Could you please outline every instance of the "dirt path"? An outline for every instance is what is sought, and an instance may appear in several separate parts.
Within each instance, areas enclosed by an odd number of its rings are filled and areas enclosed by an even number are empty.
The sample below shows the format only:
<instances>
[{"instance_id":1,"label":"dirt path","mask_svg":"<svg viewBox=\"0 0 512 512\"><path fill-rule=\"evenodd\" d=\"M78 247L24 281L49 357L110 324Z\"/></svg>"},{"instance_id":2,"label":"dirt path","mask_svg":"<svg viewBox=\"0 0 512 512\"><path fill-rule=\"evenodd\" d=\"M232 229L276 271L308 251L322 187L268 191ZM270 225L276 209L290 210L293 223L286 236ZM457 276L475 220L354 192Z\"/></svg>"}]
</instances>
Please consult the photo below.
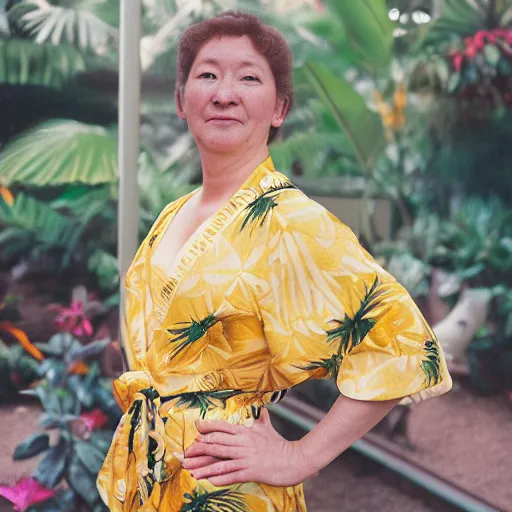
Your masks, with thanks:
<instances>
[{"instance_id":1,"label":"dirt path","mask_svg":"<svg viewBox=\"0 0 512 512\"><path fill-rule=\"evenodd\" d=\"M409 458L425 466L507 510L512 511L512 487L510 483L510 461L512 457L512 408L505 399L498 397L477 397L463 390L450 393L435 400L425 402L415 407L410 422L410 438L417 448L416 452L401 452ZM305 490L310 512L366 512L371 511L388 512L451 512L455 510L406 481L391 473L354 452L347 452L333 462L317 476L306 483ZM5 405L1 407L0 440L0 484L11 485L19 479L30 475L36 465L34 460L12 462L11 458L14 448L19 442L38 430L39 405L27 402L20 405ZM13 510L9 504L0 497L0 512ZM297 431L289 437L300 437L304 433Z\"/></svg>"},{"instance_id":2,"label":"dirt path","mask_svg":"<svg viewBox=\"0 0 512 512\"><path fill-rule=\"evenodd\" d=\"M512 511L512 488L510 474L512 455L512 404L504 397L496 396L490 397L476 396L463 388L435 399L418 404L411 415L410 436L418 451L414 452L401 451L410 459L442 476L507 511Z\"/></svg>"}]
</instances>

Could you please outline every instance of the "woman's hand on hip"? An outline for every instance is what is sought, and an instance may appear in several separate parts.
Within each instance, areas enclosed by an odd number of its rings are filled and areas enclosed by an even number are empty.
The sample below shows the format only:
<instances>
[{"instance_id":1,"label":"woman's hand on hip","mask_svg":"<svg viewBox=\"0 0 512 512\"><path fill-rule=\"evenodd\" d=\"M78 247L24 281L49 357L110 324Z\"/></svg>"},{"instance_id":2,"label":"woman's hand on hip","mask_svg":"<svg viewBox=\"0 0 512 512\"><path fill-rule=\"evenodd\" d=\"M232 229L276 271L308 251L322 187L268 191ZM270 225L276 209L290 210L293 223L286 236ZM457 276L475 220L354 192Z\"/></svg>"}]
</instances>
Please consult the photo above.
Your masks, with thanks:
<instances>
[{"instance_id":1,"label":"woman's hand on hip","mask_svg":"<svg viewBox=\"0 0 512 512\"><path fill-rule=\"evenodd\" d=\"M197 421L197 427L201 436L186 450L183 465L197 480L206 479L215 486L222 486L248 482L255 482L278 486L289 486L299 484L314 472L301 452L299 443L286 440L276 432L271 423L267 409L263 407L261 416L251 427L237 425L224 421Z\"/></svg>"}]
</instances>

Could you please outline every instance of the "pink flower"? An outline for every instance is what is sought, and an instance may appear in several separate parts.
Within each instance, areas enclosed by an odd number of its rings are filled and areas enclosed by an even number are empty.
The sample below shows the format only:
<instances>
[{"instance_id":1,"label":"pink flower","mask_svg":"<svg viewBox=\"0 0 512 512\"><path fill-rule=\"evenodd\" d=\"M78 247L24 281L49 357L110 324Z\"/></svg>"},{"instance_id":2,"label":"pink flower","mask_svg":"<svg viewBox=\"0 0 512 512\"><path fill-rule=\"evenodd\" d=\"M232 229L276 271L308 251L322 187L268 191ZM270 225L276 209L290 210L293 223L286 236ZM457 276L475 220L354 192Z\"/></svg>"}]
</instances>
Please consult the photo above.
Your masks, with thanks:
<instances>
[{"instance_id":1,"label":"pink flower","mask_svg":"<svg viewBox=\"0 0 512 512\"><path fill-rule=\"evenodd\" d=\"M93 431L104 426L108 420L108 418L102 411L98 409L94 409L94 410L88 413L82 413L80 416L81 421L85 424L89 431Z\"/></svg>"},{"instance_id":2,"label":"pink flower","mask_svg":"<svg viewBox=\"0 0 512 512\"><path fill-rule=\"evenodd\" d=\"M93 332L92 325L90 321L85 315L82 302L78 301L72 301L69 307L65 307L57 305L54 305L49 308L59 313L55 319L55 321L60 330L70 332L76 336L82 336L84 335L91 336Z\"/></svg>"},{"instance_id":3,"label":"pink flower","mask_svg":"<svg viewBox=\"0 0 512 512\"><path fill-rule=\"evenodd\" d=\"M38 481L32 478L20 480L16 485L11 487L5 486L0 486L0 495L12 502L14 506L14 510L23 512L32 505L38 503L45 501L55 495L55 491L41 486Z\"/></svg>"},{"instance_id":4,"label":"pink flower","mask_svg":"<svg viewBox=\"0 0 512 512\"><path fill-rule=\"evenodd\" d=\"M462 64L464 59L464 55L461 53L455 53L452 57L452 64L455 71L458 72L461 70Z\"/></svg>"},{"instance_id":5,"label":"pink flower","mask_svg":"<svg viewBox=\"0 0 512 512\"><path fill-rule=\"evenodd\" d=\"M465 50L465 55L469 58L471 58L475 56L477 52L477 48L475 46L469 45L468 45Z\"/></svg>"}]
</instances>

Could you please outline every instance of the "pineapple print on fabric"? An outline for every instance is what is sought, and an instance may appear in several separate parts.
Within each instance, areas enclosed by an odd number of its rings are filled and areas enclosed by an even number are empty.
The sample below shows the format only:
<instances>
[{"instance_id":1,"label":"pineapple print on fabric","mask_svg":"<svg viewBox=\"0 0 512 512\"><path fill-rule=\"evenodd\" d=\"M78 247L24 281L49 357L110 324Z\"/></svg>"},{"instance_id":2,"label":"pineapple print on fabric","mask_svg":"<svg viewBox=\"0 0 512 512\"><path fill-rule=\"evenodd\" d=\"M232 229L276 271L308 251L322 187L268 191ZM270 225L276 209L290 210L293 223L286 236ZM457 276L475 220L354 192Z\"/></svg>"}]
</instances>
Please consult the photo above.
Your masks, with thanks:
<instances>
[{"instance_id":1,"label":"pineapple print on fabric","mask_svg":"<svg viewBox=\"0 0 512 512\"><path fill-rule=\"evenodd\" d=\"M282 488L251 482L219 489L204 480L198 482L182 467L183 453L197 438L196 421L201 418L222 420L250 427L260 416L262 407L281 399L289 388L310 378L333 378L342 394L357 400L382 400L402 398L405 403L441 395L450 389L451 381L441 347L406 290L363 249L350 229L291 184L287 177L274 170L270 157L257 167L231 199L190 238L173 262L166 262L166 251L176 254L163 233L171 229L174 216L197 190L166 207L143 242L126 276L125 344L132 369L114 382L115 395L124 413L97 481L101 496L112 511L197 511L306 512L302 485Z\"/></svg>"}]
</instances>

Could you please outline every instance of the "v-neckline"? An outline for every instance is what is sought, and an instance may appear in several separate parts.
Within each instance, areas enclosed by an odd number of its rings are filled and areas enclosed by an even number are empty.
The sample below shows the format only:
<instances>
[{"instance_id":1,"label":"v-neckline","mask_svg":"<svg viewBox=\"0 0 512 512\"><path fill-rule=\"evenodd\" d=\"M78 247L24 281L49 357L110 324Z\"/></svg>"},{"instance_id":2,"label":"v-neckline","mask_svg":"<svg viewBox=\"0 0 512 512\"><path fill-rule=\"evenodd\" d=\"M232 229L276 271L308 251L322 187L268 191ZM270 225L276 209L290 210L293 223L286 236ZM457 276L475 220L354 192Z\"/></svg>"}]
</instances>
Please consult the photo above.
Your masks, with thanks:
<instances>
[{"instance_id":1,"label":"v-neckline","mask_svg":"<svg viewBox=\"0 0 512 512\"><path fill-rule=\"evenodd\" d=\"M271 175L275 170L272 159L269 155L264 161L255 168L240 187L227 202L223 205L189 237L183 246L175 256L169 272L165 275L162 293L165 297L165 301L161 301L158 308L155 304L156 313L159 318L163 318L183 278L200 256L205 254L212 246L217 236L227 228L237 216L250 202L255 200L261 192L269 187L272 181ZM156 251L164 236L179 211L188 200L201 189L198 188L179 199L173 204L169 205L169 209L161 216L161 222L156 222L151 234L148 246L149 252L146 256L146 263L151 273L151 255ZM258 180L259 175L264 174L263 178Z\"/></svg>"}]
</instances>

